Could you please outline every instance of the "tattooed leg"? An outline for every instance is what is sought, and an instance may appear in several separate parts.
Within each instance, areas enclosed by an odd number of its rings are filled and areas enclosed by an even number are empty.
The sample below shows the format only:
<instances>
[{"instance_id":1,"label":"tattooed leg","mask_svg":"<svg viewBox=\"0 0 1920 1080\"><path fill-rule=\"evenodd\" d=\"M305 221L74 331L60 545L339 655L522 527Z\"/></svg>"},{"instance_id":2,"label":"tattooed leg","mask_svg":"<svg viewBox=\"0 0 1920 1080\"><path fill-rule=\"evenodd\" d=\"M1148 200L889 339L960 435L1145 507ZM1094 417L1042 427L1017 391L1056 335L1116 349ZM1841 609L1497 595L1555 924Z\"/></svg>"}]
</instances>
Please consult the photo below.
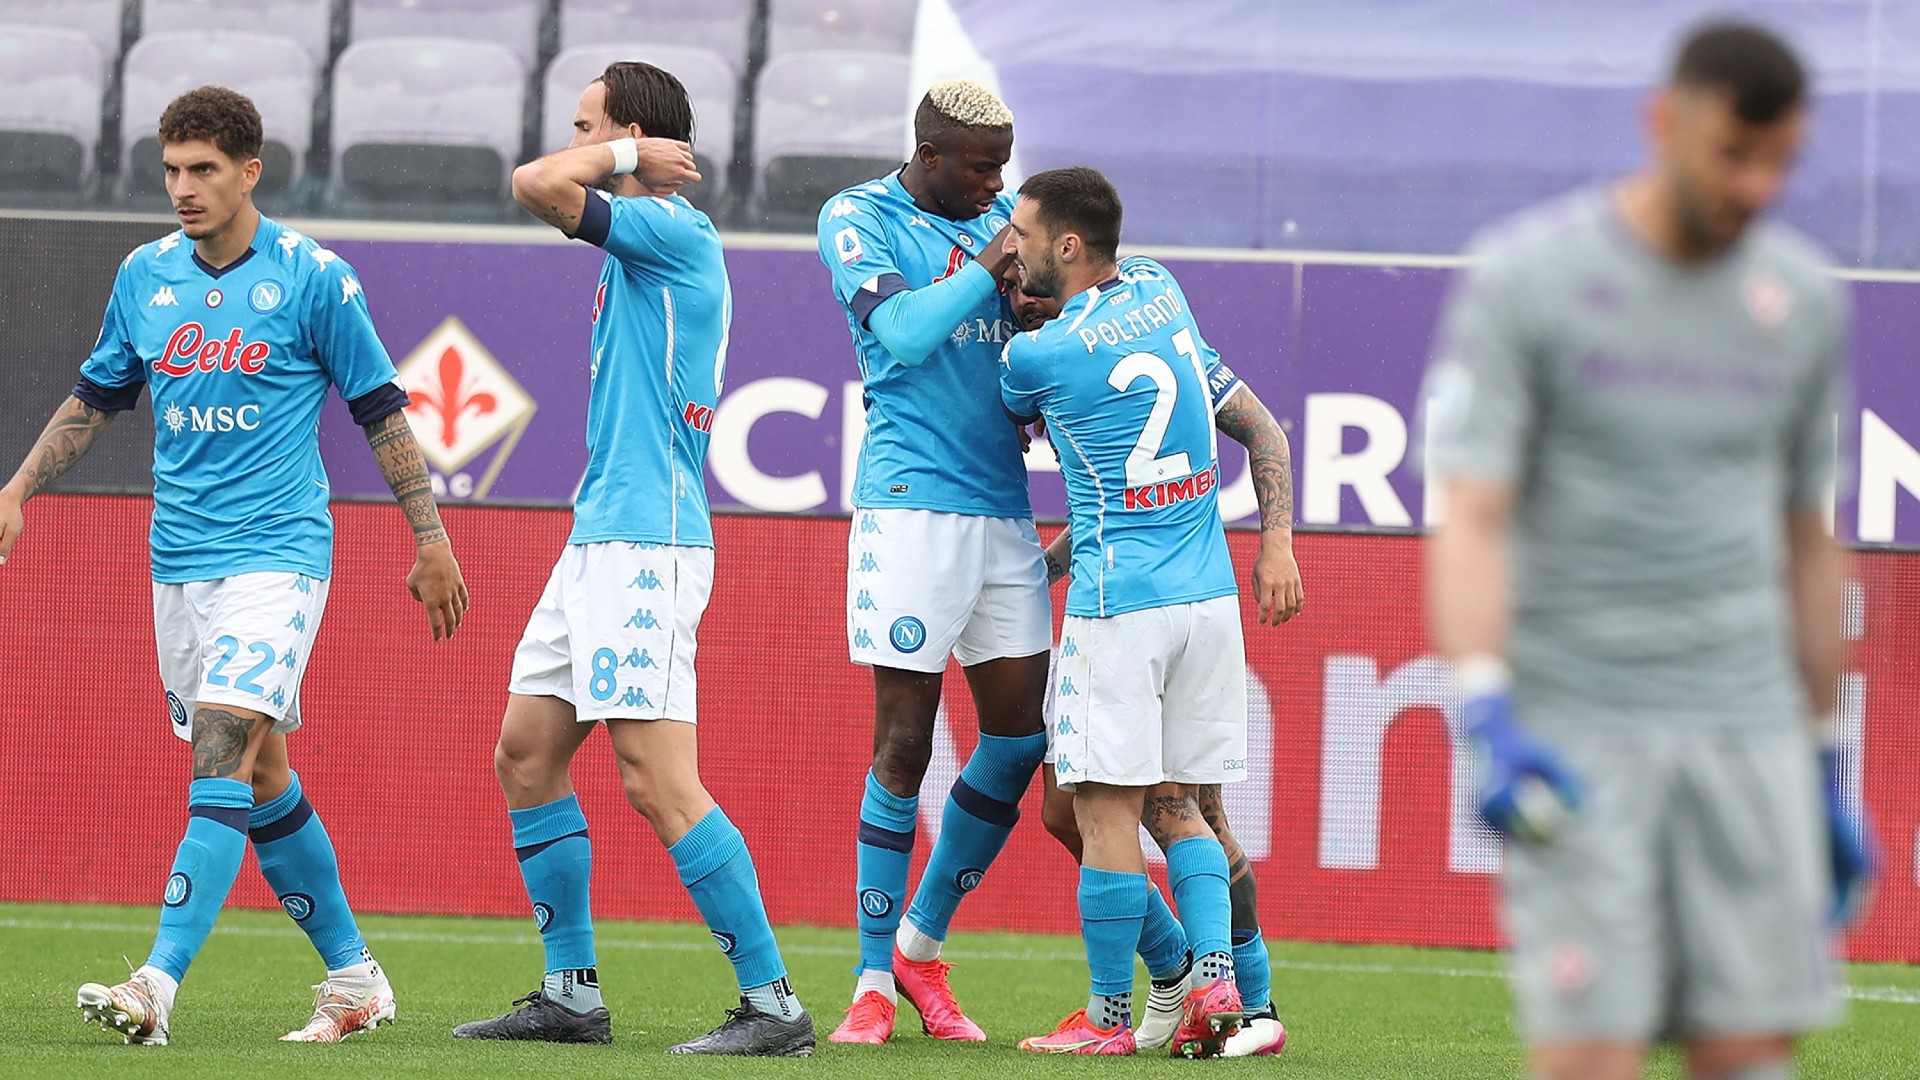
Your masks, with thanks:
<instances>
[{"instance_id":1,"label":"tattooed leg","mask_svg":"<svg viewBox=\"0 0 1920 1080\"><path fill-rule=\"evenodd\" d=\"M1200 813L1222 845L1229 867L1229 883L1232 902L1232 926L1237 931L1258 929L1256 884L1248 857L1230 829L1224 812L1220 785L1202 785L1195 789Z\"/></svg>"},{"instance_id":2,"label":"tattooed leg","mask_svg":"<svg viewBox=\"0 0 1920 1080\"><path fill-rule=\"evenodd\" d=\"M250 784L254 761L272 727L271 721L260 713L217 705L197 707L192 721L193 765L195 779L220 778L234 779Z\"/></svg>"}]
</instances>

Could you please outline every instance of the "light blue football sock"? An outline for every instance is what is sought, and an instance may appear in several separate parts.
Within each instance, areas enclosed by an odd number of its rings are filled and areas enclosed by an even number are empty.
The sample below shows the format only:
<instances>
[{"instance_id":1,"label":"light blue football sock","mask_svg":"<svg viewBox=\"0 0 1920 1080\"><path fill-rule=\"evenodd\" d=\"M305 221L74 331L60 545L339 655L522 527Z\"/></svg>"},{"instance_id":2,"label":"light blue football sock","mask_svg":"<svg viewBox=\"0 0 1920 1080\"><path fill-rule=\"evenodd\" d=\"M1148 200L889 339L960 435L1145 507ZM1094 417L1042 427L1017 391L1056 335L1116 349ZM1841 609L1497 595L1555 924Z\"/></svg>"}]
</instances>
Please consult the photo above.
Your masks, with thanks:
<instances>
[{"instance_id":1,"label":"light blue football sock","mask_svg":"<svg viewBox=\"0 0 1920 1080\"><path fill-rule=\"evenodd\" d=\"M705 920L711 934L733 966L744 997L762 1011L791 1020L802 1010L791 986L766 911L749 851L742 834L717 805L668 850L682 881Z\"/></svg>"},{"instance_id":2,"label":"light blue football sock","mask_svg":"<svg viewBox=\"0 0 1920 1080\"><path fill-rule=\"evenodd\" d=\"M1179 840L1166 850L1168 876L1194 961L1197 976L1208 982L1219 975L1215 958L1227 958L1226 973L1231 973L1231 916L1227 862L1222 848L1217 839L1210 835Z\"/></svg>"},{"instance_id":3,"label":"light blue football sock","mask_svg":"<svg viewBox=\"0 0 1920 1080\"><path fill-rule=\"evenodd\" d=\"M254 798L250 784L226 778L194 779L189 790L189 823L167 880L157 936L147 962L180 982L206 939L240 869L247 843L247 817Z\"/></svg>"},{"instance_id":4,"label":"light blue football sock","mask_svg":"<svg viewBox=\"0 0 1920 1080\"><path fill-rule=\"evenodd\" d=\"M602 1006L590 905L591 847L585 819L576 795L570 794L560 799L530 808L508 811L513 827L513 843L545 952L544 996L578 1013Z\"/></svg>"},{"instance_id":5,"label":"light blue football sock","mask_svg":"<svg viewBox=\"0 0 1920 1080\"><path fill-rule=\"evenodd\" d=\"M1149 881L1138 951L1151 977L1155 982L1164 982L1183 976L1188 966L1188 947L1185 932L1169 907L1164 895Z\"/></svg>"},{"instance_id":6,"label":"light blue football sock","mask_svg":"<svg viewBox=\"0 0 1920 1080\"><path fill-rule=\"evenodd\" d=\"M1252 930L1233 930L1232 935L1232 953L1236 982L1241 994L1244 1007L1251 1013L1269 1006L1271 997L1271 968L1268 950L1260 930L1256 928Z\"/></svg>"},{"instance_id":7,"label":"light blue football sock","mask_svg":"<svg viewBox=\"0 0 1920 1080\"><path fill-rule=\"evenodd\" d=\"M307 935L331 973L371 958L342 888L336 851L320 818L306 797L296 772L282 795L252 808L248 818L249 832L262 873L287 913Z\"/></svg>"},{"instance_id":8,"label":"light blue football sock","mask_svg":"<svg viewBox=\"0 0 1920 1080\"><path fill-rule=\"evenodd\" d=\"M894 945L906 893L910 858L917 831L918 796L902 797L889 792L869 771L861 805L857 849L856 878L861 969L891 972Z\"/></svg>"},{"instance_id":9,"label":"light blue football sock","mask_svg":"<svg viewBox=\"0 0 1920 1080\"><path fill-rule=\"evenodd\" d=\"M1134 970L1133 957L1141 935L1141 926L1148 902L1146 894L1151 887L1145 875L1103 870L1082 866L1077 895L1090 974L1091 993L1088 1015L1093 1022L1103 1028L1131 1022L1130 1009Z\"/></svg>"},{"instance_id":10,"label":"light blue football sock","mask_svg":"<svg viewBox=\"0 0 1920 1080\"><path fill-rule=\"evenodd\" d=\"M952 788L943 809L941 833L930 855L906 918L918 930L937 941L944 941L962 896L977 886L1004 846L1019 816L1018 802L1027 789L1045 751L1046 738L1043 732L1024 737L1003 737L984 734Z\"/></svg>"}]
</instances>

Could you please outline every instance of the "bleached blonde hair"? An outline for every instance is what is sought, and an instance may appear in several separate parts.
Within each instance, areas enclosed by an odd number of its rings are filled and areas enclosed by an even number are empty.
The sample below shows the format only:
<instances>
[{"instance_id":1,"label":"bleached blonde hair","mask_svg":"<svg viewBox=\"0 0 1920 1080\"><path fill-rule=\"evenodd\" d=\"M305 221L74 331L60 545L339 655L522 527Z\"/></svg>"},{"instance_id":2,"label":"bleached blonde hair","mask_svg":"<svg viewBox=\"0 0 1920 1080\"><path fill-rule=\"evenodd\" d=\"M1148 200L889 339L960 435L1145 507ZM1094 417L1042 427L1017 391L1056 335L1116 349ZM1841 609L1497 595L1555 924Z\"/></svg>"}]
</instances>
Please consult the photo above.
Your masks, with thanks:
<instances>
[{"instance_id":1,"label":"bleached blonde hair","mask_svg":"<svg viewBox=\"0 0 1920 1080\"><path fill-rule=\"evenodd\" d=\"M998 96L985 86L972 80L954 79L937 83L930 87L923 102L923 108L929 108L945 120L959 126L970 128L1010 128L1013 123L1013 113Z\"/></svg>"}]
</instances>

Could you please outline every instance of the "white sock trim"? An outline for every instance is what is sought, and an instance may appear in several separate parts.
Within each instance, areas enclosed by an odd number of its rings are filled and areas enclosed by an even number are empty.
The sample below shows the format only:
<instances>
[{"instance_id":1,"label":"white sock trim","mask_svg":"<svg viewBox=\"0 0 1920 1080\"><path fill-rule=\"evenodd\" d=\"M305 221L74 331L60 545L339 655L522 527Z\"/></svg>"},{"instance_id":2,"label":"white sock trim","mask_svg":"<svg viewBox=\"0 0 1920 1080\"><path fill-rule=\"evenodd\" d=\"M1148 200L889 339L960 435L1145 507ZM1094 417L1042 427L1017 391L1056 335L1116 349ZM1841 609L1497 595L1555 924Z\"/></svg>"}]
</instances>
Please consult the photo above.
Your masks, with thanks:
<instances>
[{"instance_id":1,"label":"white sock trim","mask_svg":"<svg viewBox=\"0 0 1920 1080\"><path fill-rule=\"evenodd\" d=\"M893 975L890 971L867 969L861 972L852 999L856 1001L865 993L871 991L878 991L891 1003L898 1005L898 992Z\"/></svg>"},{"instance_id":2,"label":"white sock trim","mask_svg":"<svg viewBox=\"0 0 1920 1080\"><path fill-rule=\"evenodd\" d=\"M915 927L909 919L903 919L896 935L896 946L907 959L917 963L927 963L939 958L943 942L934 938Z\"/></svg>"}]
</instances>

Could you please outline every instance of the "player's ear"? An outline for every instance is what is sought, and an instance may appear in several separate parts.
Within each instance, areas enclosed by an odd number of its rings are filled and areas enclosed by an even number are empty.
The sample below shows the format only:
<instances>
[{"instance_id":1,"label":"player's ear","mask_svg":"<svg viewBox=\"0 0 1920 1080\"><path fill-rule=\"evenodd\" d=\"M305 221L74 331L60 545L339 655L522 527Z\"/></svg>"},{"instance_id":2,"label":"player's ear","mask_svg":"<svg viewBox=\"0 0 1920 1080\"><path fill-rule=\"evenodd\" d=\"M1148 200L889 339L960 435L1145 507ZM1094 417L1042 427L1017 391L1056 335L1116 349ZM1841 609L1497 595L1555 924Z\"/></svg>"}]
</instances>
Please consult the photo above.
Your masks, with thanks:
<instances>
[{"instance_id":1,"label":"player's ear","mask_svg":"<svg viewBox=\"0 0 1920 1080\"><path fill-rule=\"evenodd\" d=\"M1669 141L1674 123L1675 97L1675 88L1665 87L1657 90L1648 96L1643 107L1643 120L1650 142L1656 146L1665 146Z\"/></svg>"},{"instance_id":2,"label":"player's ear","mask_svg":"<svg viewBox=\"0 0 1920 1080\"><path fill-rule=\"evenodd\" d=\"M938 149L929 141L923 141L915 148L914 159L923 169L932 170L937 166L939 155Z\"/></svg>"},{"instance_id":3,"label":"player's ear","mask_svg":"<svg viewBox=\"0 0 1920 1080\"><path fill-rule=\"evenodd\" d=\"M1058 256L1061 262L1072 262L1081 257L1084 247L1081 237L1075 232L1064 232L1058 240Z\"/></svg>"},{"instance_id":4,"label":"player's ear","mask_svg":"<svg viewBox=\"0 0 1920 1080\"><path fill-rule=\"evenodd\" d=\"M249 159L242 167L243 179L243 190L249 194L256 187L262 175L263 163L259 157Z\"/></svg>"}]
</instances>

